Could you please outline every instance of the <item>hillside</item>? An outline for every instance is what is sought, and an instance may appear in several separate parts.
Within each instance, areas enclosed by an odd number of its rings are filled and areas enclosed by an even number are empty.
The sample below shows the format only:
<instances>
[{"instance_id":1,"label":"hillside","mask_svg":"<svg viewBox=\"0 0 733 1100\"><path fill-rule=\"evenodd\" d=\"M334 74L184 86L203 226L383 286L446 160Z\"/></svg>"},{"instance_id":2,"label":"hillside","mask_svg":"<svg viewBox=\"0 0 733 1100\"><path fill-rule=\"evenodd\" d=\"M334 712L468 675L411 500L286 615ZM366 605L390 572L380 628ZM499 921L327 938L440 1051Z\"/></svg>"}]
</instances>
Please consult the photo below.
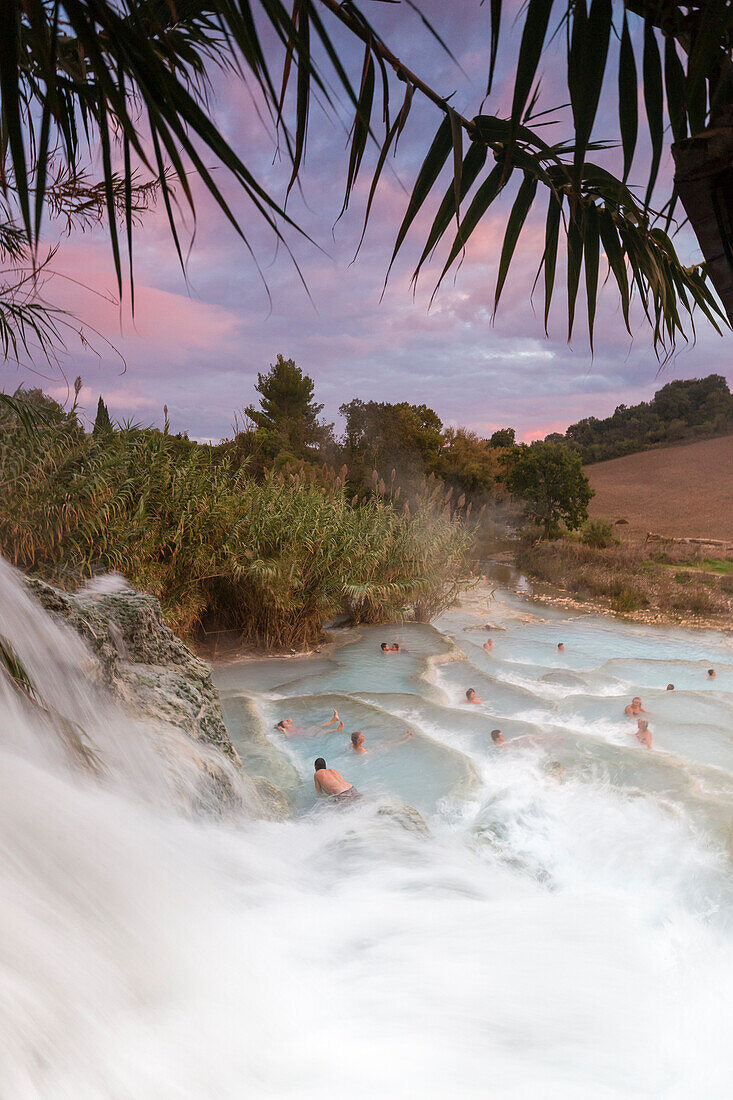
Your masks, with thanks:
<instances>
[{"instance_id":1,"label":"hillside","mask_svg":"<svg viewBox=\"0 0 733 1100\"><path fill-rule=\"evenodd\" d=\"M626 519L629 524L614 528L617 535L644 536L648 531L672 537L688 537L733 540L733 435L661 448L588 465L585 470L595 493L588 510L592 517L604 517L611 520Z\"/></svg>"},{"instance_id":2,"label":"hillside","mask_svg":"<svg viewBox=\"0 0 733 1100\"><path fill-rule=\"evenodd\" d=\"M612 416L602 419L591 416L569 426L565 435L553 434L547 439L568 443L579 451L584 464L601 462L663 446L723 436L733 431L733 399L726 380L722 375L712 374L704 378L671 381L656 392L650 401L631 406L619 405Z\"/></svg>"}]
</instances>

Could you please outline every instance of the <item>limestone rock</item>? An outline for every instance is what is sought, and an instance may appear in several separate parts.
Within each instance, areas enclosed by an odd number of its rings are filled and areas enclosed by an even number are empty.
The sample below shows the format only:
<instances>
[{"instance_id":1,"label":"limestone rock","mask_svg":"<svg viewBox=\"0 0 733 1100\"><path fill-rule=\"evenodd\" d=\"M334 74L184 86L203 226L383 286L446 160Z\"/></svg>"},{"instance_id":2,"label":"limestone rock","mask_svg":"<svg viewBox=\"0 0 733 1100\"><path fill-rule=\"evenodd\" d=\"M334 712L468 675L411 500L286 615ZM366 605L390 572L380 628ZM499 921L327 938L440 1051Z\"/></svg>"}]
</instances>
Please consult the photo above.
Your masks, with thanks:
<instances>
[{"instance_id":1,"label":"limestone rock","mask_svg":"<svg viewBox=\"0 0 733 1100\"><path fill-rule=\"evenodd\" d=\"M212 746L222 752L239 768L240 761L225 726L218 697L208 665L194 656L164 622L158 601L153 597L129 589L96 593L92 591L73 594L62 592L35 578L27 578L28 587L45 609L68 624L80 634L100 663L91 672L123 706L140 716L169 723L183 729L194 741Z\"/></svg>"}]
</instances>

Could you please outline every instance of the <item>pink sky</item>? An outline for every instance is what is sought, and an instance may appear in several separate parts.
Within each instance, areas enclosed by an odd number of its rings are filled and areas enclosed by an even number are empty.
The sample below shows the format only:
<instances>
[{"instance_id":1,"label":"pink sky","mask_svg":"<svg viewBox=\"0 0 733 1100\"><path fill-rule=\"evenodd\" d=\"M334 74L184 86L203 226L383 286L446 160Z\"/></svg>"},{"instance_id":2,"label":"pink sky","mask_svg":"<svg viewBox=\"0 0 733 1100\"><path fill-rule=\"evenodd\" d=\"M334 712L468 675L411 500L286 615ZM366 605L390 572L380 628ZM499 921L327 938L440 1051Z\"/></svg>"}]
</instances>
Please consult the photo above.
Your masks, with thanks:
<instances>
[{"instance_id":1,"label":"pink sky","mask_svg":"<svg viewBox=\"0 0 733 1100\"><path fill-rule=\"evenodd\" d=\"M343 132L332 122L314 117L303 183L304 200L293 194L289 211L325 251L292 239L313 301L305 294L294 267L230 187L227 192L255 249L271 292L271 305L247 251L200 187L195 243L184 280L160 209L147 218L136 239L136 318L114 304L115 282L108 243L101 231L76 236L61 245L46 295L93 327L91 351L71 340L60 365L66 378L83 377L82 399L91 418L101 393L114 417L161 423L163 403L168 404L173 428L200 438L219 438L230 433L234 411L253 401L256 377L281 352L312 376L329 420L339 423L338 405L353 398L429 403L446 423L463 424L483 434L510 424L526 439L561 429L585 415L609 415L617 404L645 400L666 381L716 372L731 375L730 337L722 339L700 322L697 344L684 349L659 372L648 330L639 323L632 343L623 328L614 296L604 292L599 310L595 357L590 356L581 307L572 346L565 342L563 275L560 271L549 339L543 334L541 295L532 307L529 296L542 248L542 217L527 223L494 325L491 321L494 285L507 208L498 206L474 238L459 273L447 277L431 309L427 306L441 264L426 268L414 297L409 279L435 208L425 212L380 301L391 248L417 168L439 119L433 107L418 106L379 192L363 249L353 265L369 183L367 167L344 218L331 231L341 204L346 163ZM402 9L388 8L381 19L387 38L416 70L429 72L446 92L456 89L455 104L469 116L479 109L484 89L489 4L446 5L433 0L423 6L461 61L465 76L424 37ZM285 196L287 165L272 165L272 148L241 85L220 84L214 106L218 125L279 199ZM485 110L505 111L511 84L511 57ZM32 374L5 364L2 388L34 383ZM44 386L63 401L68 390L60 375ZM552 70L544 90L553 100ZM690 240L687 261L699 258ZM613 119L602 119L614 137Z\"/></svg>"}]
</instances>

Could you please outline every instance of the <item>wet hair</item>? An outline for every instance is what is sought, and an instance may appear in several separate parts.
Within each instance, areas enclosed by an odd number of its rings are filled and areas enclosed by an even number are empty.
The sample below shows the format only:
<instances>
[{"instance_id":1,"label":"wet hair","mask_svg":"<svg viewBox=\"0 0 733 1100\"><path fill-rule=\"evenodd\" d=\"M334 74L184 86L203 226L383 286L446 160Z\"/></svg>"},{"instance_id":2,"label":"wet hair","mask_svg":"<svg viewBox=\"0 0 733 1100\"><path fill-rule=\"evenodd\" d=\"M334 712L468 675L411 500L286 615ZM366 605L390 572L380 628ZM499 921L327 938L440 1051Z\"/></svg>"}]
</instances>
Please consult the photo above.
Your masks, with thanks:
<instances>
[{"instance_id":1,"label":"wet hair","mask_svg":"<svg viewBox=\"0 0 733 1100\"><path fill-rule=\"evenodd\" d=\"M315 771L322 770L326 769L326 761L322 758L317 758L314 763Z\"/></svg>"},{"instance_id":2,"label":"wet hair","mask_svg":"<svg viewBox=\"0 0 733 1100\"><path fill-rule=\"evenodd\" d=\"M468 688L465 693L467 700L473 694L475 694L475 690L472 688Z\"/></svg>"},{"instance_id":3,"label":"wet hair","mask_svg":"<svg viewBox=\"0 0 733 1100\"><path fill-rule=\"evenodd\" d=\"M357 747L358 743L358 740L361 735L361 731L356 731L351 734L351 742L354 747Z\"/></svg>"},{"instance_id":4,"label":"wet hair","mask_svg":"<svg viewBox=\"0 0 733 1100\"><path fill-rule=\"evenodd\" d=\"M502 735L502 731L495 729L491 731L491 735L492 741L497 742Z\"/></svg>"},{"instance_id":5,"label":"wet hair","mask_svg":"<svg viewBox=\"0 0 733 1100\"><path fill-rule=\"evenodd\" d=\"M632 698L632 703L638 702L641 704L642 701L640 696L636 696Z\"/></svg>"},{"instance_id":6,"label":"wet hair","mask_svg":"<svg viewBox=\"0 0 733 1100\"><path fill-rule=\"evenodd\" d=\"M667 691L672 690L674 690L674 684L670 683L669 683L666 688Z\"/></svg>"},{"instance_id":7,"label":"wet hair","mask_svg":"<svg viewBox=\"0 0 733 1100\"><path fill-rule=\"evenodd\" d=\"M382 642L380 648L383 650L381 651L385 651L389 650L389 643L385 642Z\"/></svg>"},{"instance_id":8,"label":"wet hair","mask_svg":"<svg viewBox=\"0 0 733 1100\"><path fill-rule=\"evenodd\" d=\"M276 729L283 730L285 725L285 720L282 720L276 724Z\"/></svg>"},{"instance_id":9,"label":"wet hair","mask_svg":"<svg viewBox=\"0 0 733 1100\"><path fill-rule=\"evenodd\" d=\"M708 676L712 676L715 675L715 670L711 668L712 669L708 669L707 672Z\"/></svg>"},{"instance_id":10,"label":"wet hair","mask_svg":"<svg viewBox=\"0 0 733 1100\"><path fill-rule=\"evenodd\" d=\"M559 642L557 645L557 648L560 649L564 648L564 644L563 642Z\"/></svg>"}]
</instances>

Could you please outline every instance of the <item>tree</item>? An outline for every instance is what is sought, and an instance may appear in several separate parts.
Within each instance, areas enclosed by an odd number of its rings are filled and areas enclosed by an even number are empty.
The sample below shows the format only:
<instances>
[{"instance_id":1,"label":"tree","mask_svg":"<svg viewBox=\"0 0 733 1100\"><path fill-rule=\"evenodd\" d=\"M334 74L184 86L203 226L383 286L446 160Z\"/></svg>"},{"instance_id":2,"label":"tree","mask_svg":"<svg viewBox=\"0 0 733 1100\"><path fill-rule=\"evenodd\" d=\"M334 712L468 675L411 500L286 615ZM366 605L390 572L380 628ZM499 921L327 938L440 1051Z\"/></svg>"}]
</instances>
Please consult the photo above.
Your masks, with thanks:
<instances>
[{"instance_id":1,"label":"tree","mask_svg":"<svg viewBox=\"0 0 733 1100\"><path fill-rule=\"evenodd\" d=\"M111 433L113 429L112 423L110 419L108 409L101 396L99 397L98 406L93 431L93 436L99 436Z\"/></svg>"},{"instance_id":2,"label":"tree","mask_svg":"<svg viewBox=\"0 0 733 1100\"><path fill-rule=\"evenodd\" d=\"M579 454L568 446L556 443L536 442L518 446L513 453L507 477L507 486L510 492L524 502L527 514L534 522L543 526L547 539L562 520L570 530L579 528L588 518L587 505L594 494L583 471Z\"/></svg>"},{"instance_id":3,"label":"tree","mask_svg":"<svg viewBox=\"0 0 733 1100\"><path fill-rule=\"evenodd\" d=\"M344 440L351 481L357 484L365 484L374 469L384 476L394 467L402 479L419 478L436 470L443 444L442 423L436 412L425 405L413 405L407 402L392 403L354 400L339 407L339 413L347 419Z\"/></svg>"},{"instance_id":4,"label":"tree","mask_svg":"<svg viewBox=\"0 0 733 1100\"><path fill-rule=\"evenodd\" d=\"M496 448L513 447L515 443L515 430L512 428L504 428L494 432L490 438L490 443L491 447Z\"/></svg>"},{"instance_id":5,"label":"tree","mask_svg":"<svg viewBox=\"0 0 733 1100\"><path fill-rule=\"evenodd\" d=\"M291 359L286 360L279 353L276 362L266 374L259 373L255 388L260 394L260 409L249 406L245 411L265 438L264 449L271 458L282 450L288 451L295 459L307 456L309 450L326 441L330 437L332 426L317 419L325 406L314 401L314 380L303 373Z\"/></svg>"},{"instance_id":6,"label":"tree","mask_svg":"<svg viewBox=\"0 0 733 1100\"><path fill-rule=\"evenodd\" d=\"M0 6L0 95L1 245L17 234L34 251L62 174L78 180L84 157L102 167L95 200L106 215L120 294L126 253L131 296L135 181L140 169L158 184L182 265L184 253L176 211L181 205L196 213L190 175L195 173L238 233L247 238L212 164L223 166L280 243L299 228L214 123L207 98L210 68L218 66L243 75L278 128L278 147L290 160L289 192L302 173L312 104L331 105L340 96L354 108L343 208L347 208L372 141L378 146L365 218L390 149L396 149L415 97L431 102L441 118L414 185L394 246L393 261L429 199L442 194L415 268L415 277L448 233L448 256L437 282L460 260L467 242L500 199L512 194L492 304L497 308L521 232L539 195L546 199L546 232L539 264L543 276L545 326L553 300L561 239L566 247L568 336L572 334L583 267L591 347L603 254L629 330L631 296L639 298L657 351L668 354L687 329L696 306L716 328L733 316L733 65L733 4L638 0L529 0L515 20L521 34L509 117L458 110L456 100L404 65L355 4L329 0L298 0L291 11L279 0L209 0L175 4L149 0L5 0ZM551 40L565 50L570 119L545 98L540 69L544 48ZM678 258L670 232L679 194L709 264L688 266ZM486 95L490 97L507 14L502 0L491 0L491 40L486 44ZM642 197L629 181L637 150L639 70L645 108L646 189ZM598 104L612 82L618 86L618 133L597 135ZM671 196L656 195L655 188L667 133L672 134L677 184ZM623 163L617 175L591 158L608 145L608 137L620 139ZM32 315L6 315L5 355ZM346 53L350 38L364 45L358 71ZM548 122L562 127L560 139L546 137ZM396 86L403 97L397 112L389 99ZM707 281L710 275L725 307L721 309Z\"/></svg>"},{"instance_id":7,"label":"tree","mask_svg":"<svg viewBox=\"0 0 733 1100\"><path fill-rule=\"evenodd\" d=\"M443 443L438 471L447 483L470 495L483 494L495 490L501 474L500 458L485 439L479 438L475 433L463 428L448 427L443 434Z\"/></svg>"}]
</instances>

